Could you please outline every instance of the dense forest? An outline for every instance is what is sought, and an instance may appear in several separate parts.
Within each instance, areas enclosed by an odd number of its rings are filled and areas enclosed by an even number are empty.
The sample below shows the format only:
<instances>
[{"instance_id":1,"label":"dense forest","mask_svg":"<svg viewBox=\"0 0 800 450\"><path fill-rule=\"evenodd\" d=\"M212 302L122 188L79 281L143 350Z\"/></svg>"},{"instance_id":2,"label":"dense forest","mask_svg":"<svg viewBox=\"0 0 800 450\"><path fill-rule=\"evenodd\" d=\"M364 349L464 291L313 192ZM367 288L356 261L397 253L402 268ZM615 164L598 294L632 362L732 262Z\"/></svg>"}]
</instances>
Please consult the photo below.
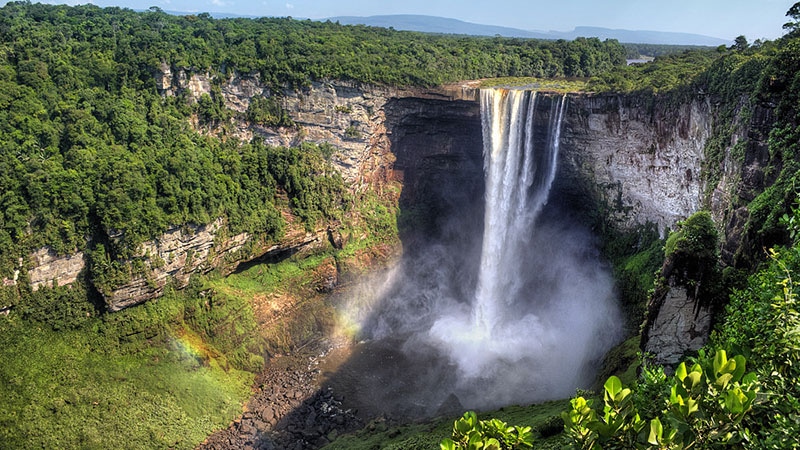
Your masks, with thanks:
<instances>
[{"instance_id":1,"label":"dense forest","mask_svg":"<svg viewBox=\"0 0 800 450\"><path fill-rule=\"evenodd\" d=\"M111 233L122 238L105 244L112 258L125 257L141 242L176 224L205 223L224 215L234 232L247 231L277 237L283 223L274 206L279 191L289 194L292 211L308 224L324 217L330 218L342 205L341 181L324 169L326 152L309 145L301 149L266 149L260 143L217 139L195 132L187 119L194 114L206 125L220 124L234 115L214 92L194 103L185 97L163 98L157 91L154 76L163 64L192 71L259 73L262 80L279 92L308 85L311 80L329 77L401 85L430 85L448 81L505 75L548 76L592 76L624 63L625 50L618 43L587 39L551 42L514 39L436 36L374 28L285 19L215 20L206 14L174 17L154 8L144 14L117 8L54 6L12 2L0 9L1 56L0 61L0 143L3 147L0 214L0 271L8 277L17 257L45 245L62 254L84 248L88 237ZM253 102L244 119L260 124L292 126L272 97ZM328 181L311 183L302 177L324 173Z\"/></svg>"}]
</instances>

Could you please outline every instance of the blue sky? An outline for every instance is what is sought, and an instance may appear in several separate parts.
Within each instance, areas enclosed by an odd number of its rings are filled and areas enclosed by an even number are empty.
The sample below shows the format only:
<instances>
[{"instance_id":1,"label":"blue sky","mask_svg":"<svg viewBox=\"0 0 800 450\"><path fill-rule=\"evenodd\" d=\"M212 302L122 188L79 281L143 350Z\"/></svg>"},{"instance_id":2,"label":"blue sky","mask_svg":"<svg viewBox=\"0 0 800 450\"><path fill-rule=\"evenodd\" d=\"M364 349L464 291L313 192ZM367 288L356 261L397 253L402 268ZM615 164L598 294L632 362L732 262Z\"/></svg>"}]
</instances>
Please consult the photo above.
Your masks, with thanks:
<instances>
[{"instance_id":1,"label":"blue sky","mask_svg":"<svg viewBox=\"0 0 800 450\"><path fill-rule=\"evenodd\" d=\"M421 14L448 17L476 23L506 26L530 30L548 30L568 31L577 26L594 26L635 30L647 30L685 32L730 39L742 34L752 41L758 38L774 39L782 34L782 24L786 22L785 13L795 1L791 0L505 0L482 1L468 0L248 0L92 0L99 6L121 6L141 10L155 5L165 10L193 12L217 12L261 16L288 16L313 19L349 15L364 16L386 14ZM43 3L85 3L88 1L50 0Z\"/></svg>"}]
</instances>

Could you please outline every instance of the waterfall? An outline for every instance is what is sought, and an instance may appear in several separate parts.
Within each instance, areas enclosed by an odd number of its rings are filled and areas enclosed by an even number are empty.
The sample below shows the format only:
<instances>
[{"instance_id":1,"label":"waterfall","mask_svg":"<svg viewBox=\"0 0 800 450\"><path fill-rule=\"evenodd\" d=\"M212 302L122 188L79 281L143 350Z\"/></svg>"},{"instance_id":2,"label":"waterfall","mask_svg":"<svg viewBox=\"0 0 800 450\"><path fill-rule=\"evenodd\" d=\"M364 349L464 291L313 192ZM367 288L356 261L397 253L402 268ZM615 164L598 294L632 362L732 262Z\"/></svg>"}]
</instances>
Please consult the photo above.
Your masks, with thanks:
<instances>
[{"instance_id":1,"label":"waterfall","mask_svg":"<svg viewBox=\"0 0 800 450\"><path fill-rule=\"evenodd\" d=\"M435 241L410 257L400 270L392 273L393 282L384 303L370 317L368 337L383 340L384 348L402 351L402 358L382 359L369 371L370 377L379 372L385 374L370 392L378 405L397 402L401 408L428 408L426 414L436 414L454 395L465 409L488 409L504 405L569 397L577 387L588 387L593 380L601 357L621 338L621 318L610 268L600 255L595 236L572 216L570 205L546 205L556 176L562 121L566 121L567 97L512 89L481 90L485 199L482 240L479 231L457 235L465 220L480 221L480 216L455 216L446 226L453 240ZM386 393L380 398L371 393L377 391Z\"/></svg>"},{"instance_id":2,"label":"waterfall","mask_svg":"<svg viewBox=\"0 0 800 450\"><path fill-rule=\"evenodd\" d=\"M521 280L525 279L520 273L519 261L533 232L533 227L542 208L546 204L550 188L555 177L561 124L566 104L565 97L552 100L546 137L543 145L536 146L534 121L537 109L537 95L536 91L496 89L484 89L480 91L483 137L485 182L485 209L483 243L473 313L474 323L479 333L489 335L502 318L498 316L505 303L519 295Z\"/></svg>"}]
</instances>

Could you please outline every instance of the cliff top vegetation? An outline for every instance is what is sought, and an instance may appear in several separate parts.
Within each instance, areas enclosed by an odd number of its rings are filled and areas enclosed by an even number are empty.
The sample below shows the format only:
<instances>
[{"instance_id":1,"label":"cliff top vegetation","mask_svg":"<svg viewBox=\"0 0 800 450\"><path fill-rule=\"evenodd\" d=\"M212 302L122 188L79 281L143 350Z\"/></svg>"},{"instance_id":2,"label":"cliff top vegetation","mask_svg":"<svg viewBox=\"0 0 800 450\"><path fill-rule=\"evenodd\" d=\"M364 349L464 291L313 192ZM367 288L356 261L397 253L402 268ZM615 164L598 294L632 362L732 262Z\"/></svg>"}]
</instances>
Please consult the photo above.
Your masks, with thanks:
<instances>
[{"instance_id":1,"label":"cliff top vegetation","mask_svg":"<svg viewBox=\"0 0 800 450\"><path fill-rule=\"evenodd\" d=\"M496 87L519 88L530 89L539 91L554 92L558 93L579 92L585 91L588 79L582 78L549 78L527 77L502 77L498 78L486 79L480 82L479 86L483 88L488 87Z\"/></svg>"},{"instance_id":2,"label":"cliff top vegetation","mask_svg":"<svg viewBox=\"0 0 800 450\"><path fill-rule=\"evenodd\" d=\"M75 7L11 2L0 8L0 149L0 190L4 193L0 202L0 269L9 277L18 257L45 244L61 254L83 249L88 237L112 233L123 237L111 250L113 256L128 254L137 244L176 224L205 223L225 215L239 230L279 234L281 222L274 205L282 191L288 192L291 210L309 225L340 207L306 177L326 173L322 158L313 163L308 157L326 152L269 149L267 158L260 143L241 143L195 132L190 123L195 117L202 126L223 130L233 118L275 126L293 126L272 96L258 103L242 117L226 107L217 86L197 102L185 94L167 98L159 94L155 78L165 67L211 74L218 83L232 73L260 74L261 80L276 92L306 86L313 80L332 78L396 85L430 85L461 79L506 76L590 76L624 63L625 50L618 42L583 38L571 42L433 35L290 19L213 19L207 14L173 16L153 7L146 12L89 5ZM318 193L308 196L313 184Z\"/></svg>"}]
</instances>

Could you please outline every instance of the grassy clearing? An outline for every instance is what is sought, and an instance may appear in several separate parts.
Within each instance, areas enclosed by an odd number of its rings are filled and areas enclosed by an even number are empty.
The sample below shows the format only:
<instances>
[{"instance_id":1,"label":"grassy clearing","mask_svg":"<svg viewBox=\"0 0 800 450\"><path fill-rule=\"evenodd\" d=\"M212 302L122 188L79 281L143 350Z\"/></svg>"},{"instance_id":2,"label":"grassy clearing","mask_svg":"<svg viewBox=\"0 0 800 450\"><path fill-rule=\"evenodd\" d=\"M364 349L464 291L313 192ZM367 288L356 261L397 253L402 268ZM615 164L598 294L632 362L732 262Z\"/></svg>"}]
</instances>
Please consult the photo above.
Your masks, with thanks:
<instances>
[{"instance_id":1,"label":"grassy clearing","mask_svg":"<svg viewBox=\"0 0 800 450\"><path fill-rule=\"evenodd\" d=\"M215 277L207 282L217 297L232 299L248 299L254 311L257 327L252 331L262 337L267 354L286 353L320 335L323 331L332 327L333 313L329 306L324 302L325 296L317 290L325 270L335 271L334 252L328 249L315 254L296 255L277 263L255 265L241 272L224 277Z\"/></svg>"},{"instance_id":2,"label":"grassy clearing","mask_svg":"<svg viewBox=\"0 0 800 450\"><path fill-rule=\"evenodd\" d=\"M569 78L558 78L550 79L530 77L502 77L482 80L479 87L484 88L494 87L503 88L522 88L534 90L561 93L586 92L587 79Z\"/></svg>"},{"instance_id":3,"label":"grassy clearing","mask_svg":"<svg viewBox=\"0 0 800 450\"><path fill-rule=\"evenodd\" d=\"M88 321L80 328L67 331L55 331L45 324L33 324L11 318L0 322L0 428L0 448L128 448L132 449L175 448L193 448L211 432L225 426L241 412L241 405L249 394L254 377L252 373L217 364L210 343L195 333L191 339L186 337L189 328L171 314L178 299L164 299L164 305L152 306L148 313L159 312L173 320L151 322L141 329L142 340L129 335L127 343L118 331L126 328L96 318ZM123 312L119 313L131 321L136 314Z\"/></svg>"}]
</instances>

